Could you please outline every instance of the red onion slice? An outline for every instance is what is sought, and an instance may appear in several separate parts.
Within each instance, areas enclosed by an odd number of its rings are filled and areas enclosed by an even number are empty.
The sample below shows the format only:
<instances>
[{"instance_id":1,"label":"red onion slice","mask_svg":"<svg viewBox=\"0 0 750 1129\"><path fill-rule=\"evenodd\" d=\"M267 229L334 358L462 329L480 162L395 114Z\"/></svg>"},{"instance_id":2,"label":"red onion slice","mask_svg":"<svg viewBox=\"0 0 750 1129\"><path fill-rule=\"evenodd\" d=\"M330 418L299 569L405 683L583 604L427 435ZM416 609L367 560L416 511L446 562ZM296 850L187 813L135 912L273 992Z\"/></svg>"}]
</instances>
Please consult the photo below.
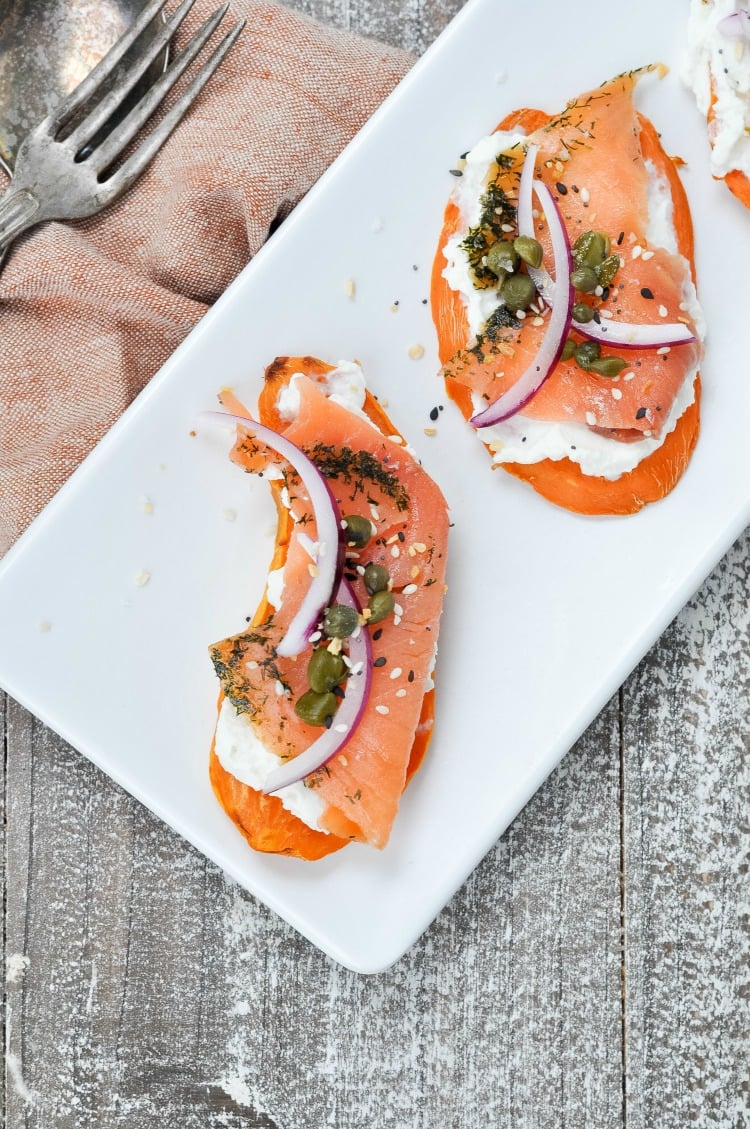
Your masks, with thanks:
<instances>
[{"instance_id":1,"label":"red onion slice","mask_svg":"<svg viewBox=\"0 0 750 1129\"><path fill-rule=\"evenodd\" d=\"M683 323L641 324L619 322L614 319L602 319L600 323L593 321L586 323L579 323L574 319L572 323L574 329L583 336L592 340L622 348L656 348L691 343L697 339L688 326Z\"/></svg>"},{"instance_id":2,"label":"red onion slice","mask_svg":"<svg viewBox=\"0 0 750 1129\"><path fill-rule=\"evenodd\" d=\"M655 348L690 343L696 339L689 327L681 323L666 323L659 325L621 322L614 319L598 322L581 323L573 319L573 327L583 336L602 343L625 348ZM533 212L534 168L538 147L531 144L526 153L520 181L517 211L518 230L520 235L535 237ZM540 294L549 305L554 304L555 282L544 267L534 268L527 266L528 273ZM748 27L750 30L750 15L748 15ZM745 13L734 13L738 16Z\"/></svg>"},{"instance_id":3,"label":"red onion slice","mask_svg":"<svg viewBox=\"0 0 750 1129\"><path fill-rule=\"evenodd\" d=\"M519 235L535 238L535 229L533 213L534 175L535 160L538 150L537 146L532 144L527 148L520 181L517 208L517 222ZM527 265L527 270L537 290L548 305L552 306L554 302L555 282L543 265L538 268Z\"/></svg>"},{"instance_id":4,"label":"red onion slice","mask_svg":"<svg viewBox=\"0 0 750 1129\"><path fill-rule=\"evenodd\" d=\"M518 412L536 393L558 363L570 328L574 291L569 280L572 267L571 249L564 223L550 191L543 182L534 182L534 190L541 204L550 232L554 262L555 280L555 295L549 320L539 349L532 363L513 386L493 403L470 419L471 425L480 428L500 422Z\"/></svg>"},{"instance_id":5,"label":"red onion slice","mask_svg":"<svg viewBox=\"0 0 750 1129\"><path fill-rule=\"evenodd\" d=\"M352 668L345 684L344 696L333 718L331 726L304 751L272 771L264 783L263 792L267 795L302 779L323 765L343 748L353 735L364 713L369 697L372 678L372 648L369 632L364 625L348 640L349 658ZM353 590L347 581L341 578L335 597L336 602L353 608L359 613L361 609Z\"/></svg>"},{"instance_id":6,"label":"red onion slice","mask_svg":"<svg viewBox=\"0 0 750 1129\"><path fill-rule=\"evenodd\" d=\"M300 605L277 648L277 653L283 657L292 657L301 653L309 644L309 638L315 629L322 609L328 605L339 575L342 556L340 549L341 518L337 504L323 475L303 451L279 433L250 418L221 412L203 412L201 418L240 426L258 437L261 441L287 461L299 476L310 500L316 524L318 550L314 576Z\"/></svg>"},{"instance_id":7,"label":"red onion slice","mask_svg":"<svg viewBox=\"0 0 750 1129\"><path fill-rule=\"evenodd\" d=\"M718 30L727 38L750 40L750 12L744 9L732 13L720 20L716 25Z\"/></svg>"}]
</instances>

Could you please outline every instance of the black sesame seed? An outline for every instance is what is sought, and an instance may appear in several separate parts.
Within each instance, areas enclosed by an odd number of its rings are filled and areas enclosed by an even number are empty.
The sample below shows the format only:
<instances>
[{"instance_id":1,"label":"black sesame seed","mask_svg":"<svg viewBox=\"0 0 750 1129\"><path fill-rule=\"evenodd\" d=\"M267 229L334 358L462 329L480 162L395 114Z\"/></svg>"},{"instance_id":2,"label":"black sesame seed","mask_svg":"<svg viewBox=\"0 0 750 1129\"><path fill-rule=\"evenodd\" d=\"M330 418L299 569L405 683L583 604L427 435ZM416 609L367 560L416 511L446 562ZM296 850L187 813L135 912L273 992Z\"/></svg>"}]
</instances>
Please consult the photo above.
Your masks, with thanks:
<instances>
[{"instance_id":1,"label":"black sesame seed","mask_svg":"<svg viewBox=\"0 0 750 1129\"><path fill-rule=\"evenodd\" d=\"M397 536L400 543L404 543L405 539L405 533L402 531L398 531Z\"/></svg>"},{"instance_id":2,"label":"black sesame seed","mask_svg":"<svg viewBox=\"0 0 750 1129\"><path fill-rule=\"evenodd\" d=\"M622 244L624 237L624 231L621 231L618 236L617 241L616 241L618 246Z\"/></svg>"},{"instance_id":3,"label":"black sesame seed","mask_svg":"<svg viewBox=\"0 0 750 1129\"><path fill-rule=\"evenodd\" d=\"M604 302L608 299L610 292L609 287L605 287L603 290L601 297L602 301Z\"/></svg>"},{"instance_id":4,"label":"black sesame seed","mask_svg":"<svg viewBox=\"0 0 750 1129\"><path fill-rule=\"evenodd\" d=\"M373 663L373 667L381 667L385 665L387 660L384 656L379 656Z\"/></svg>"},{"instance_id":5,"label":"black sesame seed","mask_svg":"<svg viewBox=\"0 0 750 1129\"><path fill-rule=\"evenodd\" d=\"M642 297L646 299L653 299L654 295L650 288L646 287L642 287L640 292Z\"/></svg>"},{"instance_id":6,"label":"black sesame seed","mask_svg":"<svg viewBox=\"0 0 750 1129\"><path fill-rule=\"evenodd\" d=\"M459 177L463 176L463 172L461 170L455 169L450 169L449 171L451 175L456 176L454 177Z\"/></svg>"},{"instance_id":7,"label":"black sesame seed","mask_svg":"<svg viewBox=\"0 0 750 1129\"><path fill-rule=\"evenodd\" d=\"M561 182L557 182L556 185L557 191L562 195L567 195L568 189L566 185Z\"/></svg>"},{"instance_id":8,"label":"black sesame seed","mask_svg":"<svg viewBox=\"0 0 750 1129\"><path fill-rule=\"evenodd\" d=\"M644 418L647 413L647 409L644 407L642 407L637 410L635 418L639 420Z\"/></svg>"},{"instance_id":9,"label":"black sesame seed","mask_svg":"<svg viewBox=\"0 0 750 1129\"><path fill-rule=\"evenodd\" d=\"M410 670L407 677L408 682L410 683L414 682L415 674L414 670Z\"/></svg>"},{"instance_id":10,"label":"black sesame seed","mask_svg":"<svg viewBox=\"0 0 750 1129\"><path fill-rule=\"evenodd\" d=\"M437 407L433 407L430 412L429 415L430 420L435 421L438 419L439 412Z\"/></svg>"},{"instance_id":11,"label":"black sesame seed","mask_svg":"<svg viewBox=\"0 0 750 1129\"><path fill-rule=\"evenodd\" d=\"M579 189L577 185L573 184L572 186L571 184L571 189L574 193L578 193Z\"/></svg>"},{"instance_id":12,"label":"black sesame seed","mask_svg":"<svg viewBox=\"0 0 750 1129\"><path fill-rule=\"evenodd\" d=\"M333 721L333 715L326 715L324 722L326 729L330 729Z\"/></svg>"},{"instance_id":13,"label":"black sesame seed","mask_svg":"<svg viewBox=\"0 0 750 1129\"><path fill-rule=\"evenodd\" d=\"M372 637L375 642L380 639L382 635L383 629L379 627L373 633Z\"/></svg>"}]
</instances>

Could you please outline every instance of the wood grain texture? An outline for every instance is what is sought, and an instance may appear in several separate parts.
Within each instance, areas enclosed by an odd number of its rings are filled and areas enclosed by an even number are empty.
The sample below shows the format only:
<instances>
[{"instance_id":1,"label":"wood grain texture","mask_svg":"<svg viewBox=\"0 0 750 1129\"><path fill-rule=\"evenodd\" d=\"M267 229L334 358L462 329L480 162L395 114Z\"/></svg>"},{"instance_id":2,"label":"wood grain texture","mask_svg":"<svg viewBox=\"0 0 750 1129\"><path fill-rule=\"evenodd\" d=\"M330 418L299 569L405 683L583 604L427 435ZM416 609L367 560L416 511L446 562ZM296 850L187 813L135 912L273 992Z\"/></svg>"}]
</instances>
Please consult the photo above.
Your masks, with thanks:
<instances>
[{"instance_id":1,"label":"wood grain texture","mask_svg":"<svg viewBox=\"0 0 750 1129\"><path fill-rule=\"evenodd\" d=\"M4 1122L10 1129L377 1129L647 1129L750 1125L747 1035L750 1025L750 818L748 584L750 537L744 536L419 942L386 974L363 978L337 966L233 883L18 705L9 702L4 716L6 810L4 927L6 1056ZM295 6L326 21L420 52L461 5L459 0L301 0Z\"/></svg>"}]
</instances>

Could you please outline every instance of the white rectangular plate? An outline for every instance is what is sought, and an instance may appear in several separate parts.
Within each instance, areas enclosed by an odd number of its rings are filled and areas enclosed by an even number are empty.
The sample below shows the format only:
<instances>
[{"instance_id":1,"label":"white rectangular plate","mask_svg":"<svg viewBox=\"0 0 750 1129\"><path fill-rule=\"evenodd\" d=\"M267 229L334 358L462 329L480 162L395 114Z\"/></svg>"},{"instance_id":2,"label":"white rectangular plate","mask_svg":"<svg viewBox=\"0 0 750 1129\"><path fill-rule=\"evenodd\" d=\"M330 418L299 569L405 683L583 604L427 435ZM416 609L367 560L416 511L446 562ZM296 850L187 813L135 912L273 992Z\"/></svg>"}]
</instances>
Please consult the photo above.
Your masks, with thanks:
<instances>
[{"instance_id":1,"label":"white rectangular plate","mask_svg":"<svg viewBox=\"0 0 750 1129\"><path fill-rule=\"evenodd\" d=\"M389 965L419 936L750 520L750 382L742 378L746 331L732 317L748 294L745 257L711 251L747 245L750 216L709 173L705 126L677 75L687 16L684 0L636 0L619 5L539 0L535 4L473 0L186 341L2 563L0 571L0 684L325 952L353 970L372 973ZM632 518L586 519L557 509L504 473L492 473L484 450L450 403L444 406L433 439L423 435L431 407L445 403L428 305L429 270L457 156L516 106L558 109L570 98L616 74L656 59L672 66L668 78L643 82L638 101L660 129L667 149L687 160L684 178L696 220L699 283L709 326L702 436L688 473L669 498ZM206 776L217 689L207 645L242 628L262 590L272 544L273 511L263 481L247 477L226 460L226 438L189 434L200 411L214 406L217 389L229 383L253 406L264 367L277 354L360 359L371 384L444 490L454 518L438 676L437 728L428 759L406 794L390 844L382 853L356 845L315 864L253 854L216 803ZM415 342L427 347L421 361L406 355ZM143 588L133 582L142 568L152 577ZM356 281L356 298L345 296L347 279Z\"/></svg>"}]
</instances>

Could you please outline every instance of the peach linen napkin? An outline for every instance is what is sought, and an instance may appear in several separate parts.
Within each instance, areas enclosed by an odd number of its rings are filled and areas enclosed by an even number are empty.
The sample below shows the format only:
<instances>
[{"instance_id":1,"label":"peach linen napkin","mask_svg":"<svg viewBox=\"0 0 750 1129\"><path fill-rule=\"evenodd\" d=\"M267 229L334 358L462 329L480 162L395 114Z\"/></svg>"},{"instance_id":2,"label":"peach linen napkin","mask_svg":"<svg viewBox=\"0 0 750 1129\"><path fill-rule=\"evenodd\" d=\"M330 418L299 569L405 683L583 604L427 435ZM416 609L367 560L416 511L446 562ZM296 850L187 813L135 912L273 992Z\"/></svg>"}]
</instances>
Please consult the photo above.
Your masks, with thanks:
<instances>
[{"instance_id":1,"label":"peach linen napkin","mask_svg":"<svg viewBox=\"0 0 750 1129\"><path fill-rule=\"evenodd\" d=\"M406 53L319 25L297 13L269 3L233 0L226 22L246 16L247 25L226 60L150 168L122 199L92 219L68 224L49 223L33 230L11 248L0 281L0 555L9 547L263 243L275 221L286 216L403 75L413 60ZM177 41L177 49L215 6L215 0L198 0Z\"/></svg>"}]
</instances>

